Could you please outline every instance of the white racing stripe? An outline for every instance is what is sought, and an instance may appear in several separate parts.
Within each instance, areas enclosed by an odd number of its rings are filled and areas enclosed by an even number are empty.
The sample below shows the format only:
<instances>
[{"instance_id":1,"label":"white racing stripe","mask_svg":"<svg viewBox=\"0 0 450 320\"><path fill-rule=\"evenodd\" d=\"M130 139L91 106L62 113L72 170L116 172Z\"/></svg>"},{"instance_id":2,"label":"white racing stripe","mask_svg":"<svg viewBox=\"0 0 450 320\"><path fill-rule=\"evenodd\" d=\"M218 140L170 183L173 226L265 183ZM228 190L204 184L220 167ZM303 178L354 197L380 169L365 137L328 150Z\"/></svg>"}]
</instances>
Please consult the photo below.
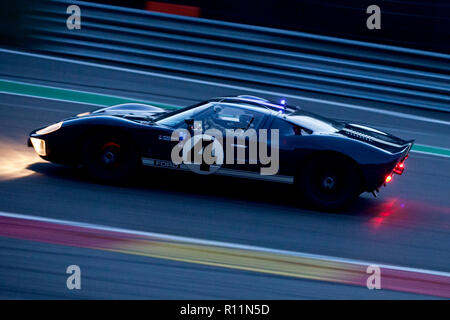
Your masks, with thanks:
<instances>
[{"instance_id":1,"label":"white racing stripe","mask_svg":"<svg viewBox=\"0 0 450 320\"><path fill-rule=\"evenodd\" d=\"M290 184L294 184L294 177L290 176L280 175L262 175L258 172L225 168L221 168L217 166L210 166L218 169L206 174L220 175L227 176L250 179L255 180L260 180L276 182ZM170 161L157 159L147 158L143 157L142 160L142 165L147 166L173 170L190 171L189 167L185 164L177 165L174 164Z\"/></svg>"},{"instance_id":2,"label":"white racing stripe","mask_svg":"<svg viewBox=\"0 0 450 320\"><path fill-rule=\"evenodd\" d=\"M365 111L402 118L450 126L450 121L446 121L427 117L409 114L393 111L376 109L352 104L315 98L311 98L297 95L287 94L280 92L252 88L209 81L201 80L178 76L169 75L160 73L144 71L122 67L112 66L96 63L75 60L71 59L56 57L45 55L12 50L0 48L0 52L9 53L26 56L75 64L112 70L132 73L163 78L207 85L238 90L243 90L260 94L264 94L280 96L285 98L289 98L318 103Z\"/></svg>"},{"instance_id":3,"label":"white racing stripe","mask_svg":"<svg viewBox=\"0 0 450 320\"><path fill-rule=\"evenodd\" d=\"M207 240L157 233L132 230L128 229L118 228L86 223L55 219L28 215L9 213L0 211L0 217L6 217L26 220L31 221L37 221L71 226L118 233L131 234L139 236L161 239L161 240L181 242L188 244L192 244L214 246L225 248L262 252L276 254L289 255L297 257L312 259L324 260L332 262L345 263L357 265L375 265L381 268L410 272L439 276L450 277L450 273L438 271L383 264L353 259L349 259L329 256L283 250L247 245Z\"/></svg>"}]
</instances>

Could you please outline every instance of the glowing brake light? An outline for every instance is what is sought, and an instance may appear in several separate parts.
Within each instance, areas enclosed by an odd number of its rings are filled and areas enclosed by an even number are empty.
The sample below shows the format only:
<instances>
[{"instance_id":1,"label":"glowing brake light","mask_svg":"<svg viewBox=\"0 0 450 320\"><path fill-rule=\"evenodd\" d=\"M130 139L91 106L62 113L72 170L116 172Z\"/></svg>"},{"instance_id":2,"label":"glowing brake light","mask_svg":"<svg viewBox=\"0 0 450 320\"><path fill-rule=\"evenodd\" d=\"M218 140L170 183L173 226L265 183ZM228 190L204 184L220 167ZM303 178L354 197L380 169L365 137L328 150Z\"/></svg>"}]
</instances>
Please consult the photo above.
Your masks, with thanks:
<instances>
[{"instance_id":1,"label":"glowing brake light","mask_svg":"<svg viewBox=\"0 0 450 320\"><path fill-rule=\"evenodd\" d=\"M398 163L394 169L394 173L401 175L403 173L404 169L404 162L399 162L401 163Z\"/></svg>"},{"instance_id":2,"label":"glowing brake light","mask_svg":"<svg viewBox=\"0 0 450 320\"><path fill-rule=\"evenodd\" d=\"M385 180L386 183L389 183L392 179L392 175L388 175Z\"/></svg>"}]
</instances>

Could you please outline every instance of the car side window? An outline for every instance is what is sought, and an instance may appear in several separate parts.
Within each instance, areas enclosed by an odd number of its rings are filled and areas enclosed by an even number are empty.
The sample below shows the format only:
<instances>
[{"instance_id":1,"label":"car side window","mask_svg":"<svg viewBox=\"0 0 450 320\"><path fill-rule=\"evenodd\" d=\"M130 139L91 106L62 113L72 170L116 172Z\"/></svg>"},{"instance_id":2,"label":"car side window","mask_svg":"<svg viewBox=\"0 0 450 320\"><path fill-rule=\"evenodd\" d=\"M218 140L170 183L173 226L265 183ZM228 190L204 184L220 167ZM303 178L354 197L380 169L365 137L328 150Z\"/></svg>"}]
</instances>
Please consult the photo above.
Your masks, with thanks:
<instances>
[{"instance_id":1,"label":"car side window","mask_svg":"<svg viewBox=\"0 0 450 320\"><path fill-rule=\"evenodd\" d=\"M210 103L204 103L206 104L196 106L185 110L178 111L167 117L157 121L159 124L163 124L172 127L177 128L185 126L184 120L192 118L193 120L201 114L205 112L207 113L208 108L211 108L212 104Z\"/></svg>"},{"instance_id":2,"label":"car side window","mask_svg":"<svg viewBox=\"0 0 450 320\"><path fill-rule=\"evenodd\" d=\"M278 135L283 136L306 135L311 134L311 130L305 128L301 128L301 127L284 120L279 118L275 118L272 123L271 125L271 129L278 129L280 134Z\"/></svg>"},{"instance_id":3,"label":"car side window","mask_svg":"<svg viewBox=\"0 0 450 320\"><path fill-rule=\"evenodd\" d=\"M264 114L256 111L224 104L216 104L212 107L195 119L197 121L201 119L203 130L213 129L217 129L223 132L227 129L232 129L234 130L241 129L245 130L250 129L258 129L264 117Z\"/></svg>"},{"instance_id":4,"label":"car side window","mask_svg":"<svg viewBox=\"0 0 450 320\"><path fill-rule=\"evenodd\" d=\"M294 129L294 125L284 120L277 118L275 118L272 123L271 128L272 129L278 129L279 131L279 135L282 136L291 136L296 135L296 133Z\"/></svg>"}]
</instances>

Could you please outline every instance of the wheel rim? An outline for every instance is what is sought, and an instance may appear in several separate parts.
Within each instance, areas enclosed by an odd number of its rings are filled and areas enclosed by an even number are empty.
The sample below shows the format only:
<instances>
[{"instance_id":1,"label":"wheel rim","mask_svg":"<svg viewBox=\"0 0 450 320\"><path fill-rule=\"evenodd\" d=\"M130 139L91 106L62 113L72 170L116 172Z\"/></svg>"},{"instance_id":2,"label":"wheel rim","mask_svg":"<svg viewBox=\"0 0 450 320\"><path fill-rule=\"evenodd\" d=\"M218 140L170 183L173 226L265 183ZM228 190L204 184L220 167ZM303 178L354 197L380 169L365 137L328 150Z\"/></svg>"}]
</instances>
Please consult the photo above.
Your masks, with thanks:
<instances>
[{"instance_id":1,"label":"wheel rim","mask_svg":"<svg viewBox=\"0 0 450 320\"><path fill-rule=\"evenodd\" d=\"M120 166L122 162L121 149L120 145L114 142L109 142L104 144L101 148L99 158L99 163L104 167L110 169L114 169L120 167Z\"/></svg>"},{"instance_id":2,"label":"wheel rim","mask_svg":"<svg viewBox=\"0 0 450 320\"><path fill-rule=\"evenodd\" d=\"M326 190L330 190L330 191L334 189L335 185L336 185L335 180L332 176L328 176L324 178L322 182L322 188Z\"/></svg>"},{"instance_id":3,"label":"wheel rim","mask_svg":"<svg viewBox=\"0 0 450 320\"><path fill-rule=\"evenodd\" d=\"M340 199L343 194L345 188L344 177L336 170L328 170L326 171L320 171L313 175L311 183L315 195L322 200L329 201L336 201Z\"/></svg>"}]
</instances>

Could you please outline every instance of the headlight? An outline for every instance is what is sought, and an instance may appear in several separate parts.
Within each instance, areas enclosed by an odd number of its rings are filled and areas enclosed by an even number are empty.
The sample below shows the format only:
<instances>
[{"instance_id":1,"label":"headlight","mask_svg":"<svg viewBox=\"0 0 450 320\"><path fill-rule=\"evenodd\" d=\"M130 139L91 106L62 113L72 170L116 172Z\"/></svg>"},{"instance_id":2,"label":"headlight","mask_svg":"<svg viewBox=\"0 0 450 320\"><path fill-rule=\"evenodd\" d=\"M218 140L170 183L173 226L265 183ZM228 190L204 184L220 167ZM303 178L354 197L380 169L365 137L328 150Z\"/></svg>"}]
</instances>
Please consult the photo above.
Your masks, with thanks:
<instances>
[{"instance_id":1,"label":"headlight","mask_svg":"<svg viewBox=\"0 0 450 320\"><path fill-rule=\"evenodd\" d=\"M37 131L36 134L41 135L47 134L58 130L61 128L63 122L58 122L60 123L53 124L42 129Z\"/></svg>"},{"instance_id":2,"label":"headlight","mask_svg":"<svg viewBox=\"0 0 450 320\"><path fill-rule=\"evenodd\" d=\"M33 147L38 155L42 156L46 156L46 145L44 140L32 137L30 139L33 146Z\"/></svg>"},{"instance_id":3,"label":"headlight","mask_svg":"<svg viewBox=\"0 0 450 320\"><path fill-rule=\"evenodd\" d=\"M83 113L77 114L77 117L81 117L86 116L91 114L91 112L85 112Z\"/></svg>"}]
</instances>

